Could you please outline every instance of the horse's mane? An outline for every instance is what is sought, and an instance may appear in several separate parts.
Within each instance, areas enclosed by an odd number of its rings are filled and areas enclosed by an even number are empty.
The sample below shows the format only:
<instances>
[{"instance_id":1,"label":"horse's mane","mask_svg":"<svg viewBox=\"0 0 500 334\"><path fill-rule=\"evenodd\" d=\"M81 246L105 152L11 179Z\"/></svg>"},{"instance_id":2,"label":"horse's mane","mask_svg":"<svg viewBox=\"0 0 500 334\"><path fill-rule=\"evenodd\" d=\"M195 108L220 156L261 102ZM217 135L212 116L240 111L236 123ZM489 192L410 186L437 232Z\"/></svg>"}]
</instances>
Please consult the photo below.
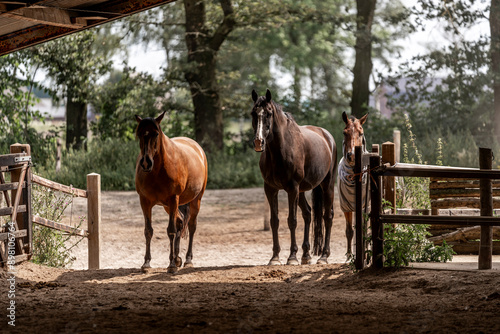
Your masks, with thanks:
<instances>
[{"instance_id":1,"label":"horse's mane","mask_svg":"<svg viewBox=\"0 0 500 334\"><path fill-rule=\"evenodd\" d=\"M283 107L279 104L271 100L271 102L270 102L273 106L275 110L279 113L283 114L287 119L292 121L295 123L296 123L295 119L294 119L292 114L288 112L283 111ZM259 107L263 107L268 103L265 97L264 96L260 96L255 103L256 106Z\"/></svg>"}]
</instances>

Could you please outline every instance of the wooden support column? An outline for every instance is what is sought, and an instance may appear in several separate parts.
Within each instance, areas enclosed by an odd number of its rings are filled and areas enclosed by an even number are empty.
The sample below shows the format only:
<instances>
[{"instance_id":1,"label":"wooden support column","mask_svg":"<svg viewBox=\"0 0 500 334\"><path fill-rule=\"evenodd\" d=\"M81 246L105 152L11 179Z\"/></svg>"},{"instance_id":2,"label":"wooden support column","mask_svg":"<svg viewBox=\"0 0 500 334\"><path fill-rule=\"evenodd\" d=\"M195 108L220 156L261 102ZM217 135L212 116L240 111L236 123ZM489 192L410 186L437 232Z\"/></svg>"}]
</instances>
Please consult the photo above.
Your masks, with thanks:
<instances>
[{"instance_id":1,"label":"wooden support column","mask_svg":"<svg viewBox=\"0 0 500 334\"><path fill-rule=\"evenodd\" d=\"M89 269L100 269L100 255L101 233L101 182L100 175L95 173L87 174L87 195L88 217L87 216L88 224L88 263Z\"/></svg>"},{"instance_id":2,"label":"wooden support column","mask_svg":"<svg viewBox=\"0 0 500 334\"><path fill-rule=\"evenodd\" d=\"M478 269L492 269L493 232L492 226L487 226L481 225L481 233L479 254L478 265ZM493 216L492 184L491 179L480 179L480 212L481 216ZM480 169L492 169L492 150L488 148L479 148L479 159Z\"/></svg>"},{"instance_id":3,"label":"wooden support column","mask_svg":"<svg viewBox=\"0 0 500 334\"><path fill-rule=\"evenodd\" d=\"M370 153L374 153L379 154L379 144L372 144L372 152Z\"/></svg>"},{"instance_id":4,"label":"wooden support column","mask_svg":"<svg viewBox=\"0 0 500 334\"><path fill-rule=\"evenodd\" d=\"M365 231L363 227L363 215L362 182L362 177L361 173L362 169L362 146L355 146L355 164L354 168L355 180L355 213L356 251L355 266L357 270L364 269L364 264L365 252L364 241Z\"/></svg>"},{"instance_id":5,"label":"wooden support column","mask_svg":"<svg viewBox=\"0 0 500 334\"><path fill-rule=\"evenodd\" d=\"M389 202L392 208L392 213L395 214L396 212L396 200L395 181L395 177L391 176L385 176L383 183L383 199ZM388 163L392 166L396 164L395 144L390 142L386 142L382 144L382 164Z\"/></svg>"},{"instance_id":6,"label":"wooden support column","mask_svg":"<svg viewBox=\"0 0 500 334\"><path fill-rule=\"evenodd\" d=\"M380 166L380 155L370 157L370 169L371 173L370 182L371 208L370 219L372 231L373 266L376 268L382 268L384 264L383 253L383 225L380 220L381 200L381 189L380 176L374 173L373 169Z\"/></svg>"}]
</instances>

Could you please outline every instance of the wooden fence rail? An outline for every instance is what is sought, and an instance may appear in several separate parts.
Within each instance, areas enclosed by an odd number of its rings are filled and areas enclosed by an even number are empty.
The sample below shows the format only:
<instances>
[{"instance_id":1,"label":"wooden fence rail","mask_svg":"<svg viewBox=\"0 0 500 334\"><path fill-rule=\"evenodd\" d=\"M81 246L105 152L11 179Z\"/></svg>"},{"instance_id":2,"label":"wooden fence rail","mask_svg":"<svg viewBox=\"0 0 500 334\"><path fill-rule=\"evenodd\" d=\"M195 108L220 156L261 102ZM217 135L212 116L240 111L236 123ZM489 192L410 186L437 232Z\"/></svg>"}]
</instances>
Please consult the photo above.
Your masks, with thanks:
<instances>
[{"instance_id":1,"label":"wooden fence rail","mask_svg":"<svg viewBox=\"0 0 500 334\"><path fill-rule=\"evenodd\" d=\"M500 226L500 217L493 217L493 213L491 180L500 180L500 170L491 170L491 150L480 148L480 161L483 161L479 169L407 164L398 163L394 165L381 164L381 159L379 155L369 157L370 164L367 169L370 176L371 209L370 218L372 233L373 266L382 267L384 262L383 255L383 224L433 224L446 225L481 226L481 239L478 263L479 269L492 269L492 226ZM480 179L480 187L481 216L419 216L384 214L381 207L382 201L382 189L381 178L388 176L426 177L467 178ZM359 260L357 247L356 266L359 270L365 266L362 259L363 251L359 252ZM356 161L360 161L362 166L366 166L366 158L362 160L361 151L356 153ZM363 231L356 226L357 240L362 237ZM358 215L358 210L361 206L356 202L356 215ZM356 177L356 186L360 181Z\"/></svg>"}]
</instances>

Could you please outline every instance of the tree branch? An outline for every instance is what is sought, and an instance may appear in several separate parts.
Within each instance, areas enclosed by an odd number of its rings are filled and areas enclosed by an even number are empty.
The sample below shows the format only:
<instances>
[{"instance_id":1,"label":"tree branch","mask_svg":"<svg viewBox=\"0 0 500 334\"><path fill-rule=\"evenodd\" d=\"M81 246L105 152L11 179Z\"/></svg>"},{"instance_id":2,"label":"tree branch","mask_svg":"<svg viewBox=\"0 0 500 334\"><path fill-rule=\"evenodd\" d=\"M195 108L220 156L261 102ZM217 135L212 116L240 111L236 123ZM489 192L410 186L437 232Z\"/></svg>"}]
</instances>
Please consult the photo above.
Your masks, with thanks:
<instances>
[{"instance_id":1,"label":"tree branch","mask_svg":"<svg viewBox=\"0 0 500 334\"><path fill-rule=\"evenodd\" d=\"M236 24L236 22L231 0L220 0L221 7L224 14L224 18L222 22L218 27L211 39L210 45L213 50L218 51L220 47L229 34L234 28Z\"/></svg>"}]
</instances>

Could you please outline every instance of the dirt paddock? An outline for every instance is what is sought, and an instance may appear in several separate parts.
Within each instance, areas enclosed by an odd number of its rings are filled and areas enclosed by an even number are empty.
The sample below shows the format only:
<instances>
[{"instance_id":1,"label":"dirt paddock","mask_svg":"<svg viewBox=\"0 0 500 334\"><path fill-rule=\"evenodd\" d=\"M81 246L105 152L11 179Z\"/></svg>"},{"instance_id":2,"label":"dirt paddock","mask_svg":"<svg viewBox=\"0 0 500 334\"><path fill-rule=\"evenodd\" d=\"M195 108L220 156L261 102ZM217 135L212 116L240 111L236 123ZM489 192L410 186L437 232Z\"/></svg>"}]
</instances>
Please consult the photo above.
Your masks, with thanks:
<instances>
[{"instance_id":1,"label":"dirt paddock","mask_svg":"<svg viewBox=\"0 0 500 334\"><path fill-rule=\"evenodd\" d=\"M101 270L86 270L87 257L86 240L82 241L74 251L76 260L70 269L55 269L24 262L17 266L15 293L15 327L9 326L5 316L10 286L7 273L1 272L2 310L1 332L26 333L147 333L151 332L176 333L413 333L500 333L500 264L495 256L494 270L478 271L474 263L457 263L396 270L367 270L354 274L345 263L344 217L336 205L330 265L266 266L272 254L272 240L270 231L263 231L264 198L262 189L208 190L203 201L194 242L194 268L184 268L174 275L167 273L168 257L167 217L163 209L156 207L153 212L152 270L145 274L140 271L145 251L144 225L137 194L133 192L103 192L102 197L102 227ZM285 197L280 196L280 224L281 259L284 264L289 253L289 234L286 221L287 209ZM74 203L73 217L85 212L85 200ZM302 244L302 221L299 217L298 240ZM188 240L181 240L183 258Z\"/></svg>"}]
</instances>

